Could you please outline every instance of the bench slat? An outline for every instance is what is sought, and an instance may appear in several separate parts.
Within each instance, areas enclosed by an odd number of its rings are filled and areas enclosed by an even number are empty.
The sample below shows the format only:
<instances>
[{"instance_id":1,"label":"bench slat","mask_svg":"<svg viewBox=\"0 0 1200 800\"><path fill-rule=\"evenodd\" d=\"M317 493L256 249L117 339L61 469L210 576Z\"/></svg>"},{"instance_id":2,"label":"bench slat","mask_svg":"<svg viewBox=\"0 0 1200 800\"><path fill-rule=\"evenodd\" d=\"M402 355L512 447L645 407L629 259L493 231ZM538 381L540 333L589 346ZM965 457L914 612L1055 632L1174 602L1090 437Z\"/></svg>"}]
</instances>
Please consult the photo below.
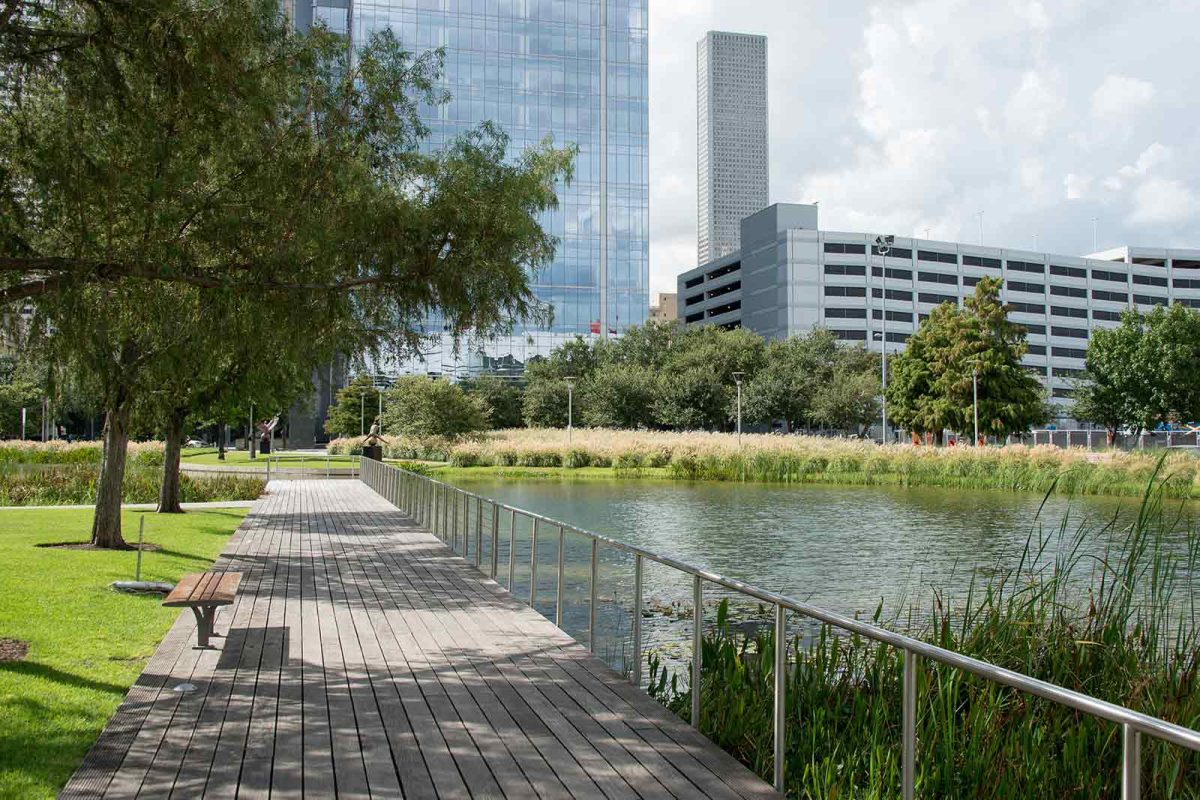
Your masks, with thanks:
<instances>
[{"instance_id":1,"label":"bench slat","mask_svg":"<svg viewBox=\"0 0 1200 800\"><path fill-rule=\"evenodd\" d=\"M221 573L213 572L186 574L163 601L163 606L174 607L231 605L234 600L242 578L242 573L230 572Z\"/></svg>"}]
</instances>

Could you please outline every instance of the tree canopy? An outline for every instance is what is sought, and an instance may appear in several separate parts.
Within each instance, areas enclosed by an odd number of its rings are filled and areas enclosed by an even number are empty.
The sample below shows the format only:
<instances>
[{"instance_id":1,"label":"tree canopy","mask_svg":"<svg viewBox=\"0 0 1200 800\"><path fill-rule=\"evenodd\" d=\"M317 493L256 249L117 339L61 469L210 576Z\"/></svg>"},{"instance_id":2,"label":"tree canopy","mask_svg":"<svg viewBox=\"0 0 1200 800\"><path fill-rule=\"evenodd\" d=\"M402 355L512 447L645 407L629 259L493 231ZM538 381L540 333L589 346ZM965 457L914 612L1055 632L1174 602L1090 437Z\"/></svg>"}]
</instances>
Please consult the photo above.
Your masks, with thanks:
<instances>
[{"instance_id":1,"label":"tree canopy","mask_svg":"<svg viewBox=\"0 0 1200 800\"><path fill-rule=\"evenodd\" d=\"M1001 282L998 278L982 278L961 310L949 302L936 307L909 340L906 349L889 360L888 411L895 425L912 431L940 435L943 430L972 431L976 409L974 389L977 382L979 434L1000 437L1024 431L1048 418L1049 410L1041 384L1019 363L1027 348L1025 329L1008 319L1008 310L999 297Z\"/></svg>"}]
</instances>

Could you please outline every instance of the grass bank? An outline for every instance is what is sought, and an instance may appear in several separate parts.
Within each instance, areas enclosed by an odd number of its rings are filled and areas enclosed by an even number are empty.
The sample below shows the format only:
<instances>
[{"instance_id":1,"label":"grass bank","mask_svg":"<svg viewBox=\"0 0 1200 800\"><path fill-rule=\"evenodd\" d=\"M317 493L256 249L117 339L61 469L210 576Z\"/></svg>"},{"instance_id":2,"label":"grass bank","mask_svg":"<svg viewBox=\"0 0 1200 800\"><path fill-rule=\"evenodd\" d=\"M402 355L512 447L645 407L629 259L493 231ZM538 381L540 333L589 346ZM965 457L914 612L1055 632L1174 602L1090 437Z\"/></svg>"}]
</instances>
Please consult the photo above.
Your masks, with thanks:
<instances>
[{"instance_id":1,"label":"grass bank","mask_svg":"<svg viewBox=\"0 0 1200 800\"><path fill-rule=\"evenodd\" d=\"M1161 453L1118 452L1098 453L1041 446L927 448L904 445L879 446L865 441L813 437L745 434L740 445L734 434L577 429L570 438L565 430L513 429L462 441L393 439L385 448L385 456L395 459L444 462L454 469L486 468L511 476L510 470L534 470L523 477L580 474L580 470L608 470L620 476L702 480L985 488L1023 491L1126 496L1138 496L1157 469ZM1161 490L1168 497L1200 497L1200 459L1188 452L1168 454L1159 474ZM330 444L331 453L355 452L355 442L343 439Z\"/></svg>"},{"instance_id":2,"label":"grass bank","mask_svg":"<svg viewBox=\"0 0 1200 800\"><path fill-rule=\"evenodd\" d=\"M197 464L213 466L233 466L266 469L268 457L261 455L251 460L247 451L227 450L225 461L220 460L217 451L211 448L184 449L181 454L181 463L186 464ZM346 467L357 464L357 460L344 455L333 455L327 460L324 456L296 454L284 451L274 454L273 466L280 466L288 468L324 468L327 464L332 467Z\"/></svg>"},{"instance_id":3,"label":"grass bank","mask_svg":"<svg viewBox=\"0 0 1200 800\"><path fill-rule=\"evenodd\" d=\"M88 539L92 516L90 510L12 510L0 516L0 638L20 639L30 644L25 660L0 664L0 798L53 798L79 764L179 612L161 607L158 596L131 596L110 591L109 582L132 579L136 553L36 548L36 544ZM204 570L220 552L246 512L235 509L220 509L177 515L146 515L146 538L164 549L144 554L143 577L149 580L174 582L184 573ZM125 528L136 529L138 512L125 512Z\"/></svg>"},{"instance_id":4,"label":"grass bank","mask_svg":"<svg viewBox=\"0 0 1200 800\"><path fill-rule=\"evenodd\" d=\"M1195 729L1200 722L1200 638L1195 603L1200 575L1200 532L1181 526L1177 511L1148 500L1103 561L1084 559L1082 544L1094 536L1110 542L1111 527L1083 527L1054 534L1066 538L1066 555L1047 563L1045 544L1033 538L1018 562L975 585L963 598L937 594L929 607L913 608L886 622L920 639ZM1064 797L1108 798L1120 796L1121 735L1117 726L918 658L916 795L922 797L989 798ZM903 658L901 652L824 625L787 640L785 777L788 796L809 798L892 798L900 795ZM724 603L704 640L701 692L701 730L765 779L773 775L773 667L776 644L768 623L758 634L734 634ZM1200 754L1143 736L1143 798L1194 798L1200 795ZM690 671L675 674L649 654L650 692L682 718L690 717ZM1169 556L1164 543L1186 537L1185 555ZM1089 566L1092 578L1081 593L1078 569Z\"/></svg>"},{"instance_id":5,"label":"grass bank","mask_svg":"<svg viewBox=\"0 0 1200 800\"><path fill-rule=\"evenodd\" d=\"M98 465L76 463L64 465L37 465L30 469L8 470L0 469L0 506L89 504L94 502L99 472ZM198 476L183 474L180 481L181 502L233 501L258 499L265 487L265 481L254 476L209 474ZM161 482L161 467L131 467L127 468L123 483L123 501L127 503L157 503Z\"/></svg>"}]
</instances>

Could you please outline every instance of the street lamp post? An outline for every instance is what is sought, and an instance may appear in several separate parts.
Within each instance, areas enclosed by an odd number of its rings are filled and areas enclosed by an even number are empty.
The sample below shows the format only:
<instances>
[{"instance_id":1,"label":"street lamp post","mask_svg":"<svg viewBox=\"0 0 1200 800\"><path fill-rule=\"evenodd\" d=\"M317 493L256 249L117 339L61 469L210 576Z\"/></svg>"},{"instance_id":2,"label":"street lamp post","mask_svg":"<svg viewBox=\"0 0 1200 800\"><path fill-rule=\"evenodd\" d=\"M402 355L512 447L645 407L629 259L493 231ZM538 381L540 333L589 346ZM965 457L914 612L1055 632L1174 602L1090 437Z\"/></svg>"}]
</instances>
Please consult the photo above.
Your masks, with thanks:
<instances>
[{"instance_id":1,"label":"street lamp post","mask_svg":"<svg viewBox=\"0 0 1200 800\"><path fill-rule=\"evenodd\" d=\"M887 297L886 280L886 258L894 241L894 235L876 235L874 250L880 255L881 311L881 387L882 391L881 410L881 444L887 444L887 427L886 394L887 381L886 362L887 309L886 302Z\"/></svg>"},{"instance_id":2,"label":"street lamp post","mask_svg":"<svg viewBox=\"0 0 1200 800\"><path fill-rule=\"evenodd\" d=\"M978 408L978 367L973 365L973 408L974 430L974 446L979 447L979 431Z\"/></svg>"},{"instance_id":3,"label":"street lamp post","mask_svg":"<svg viewBox=\"0 0 1200 800\"><path fill-rule=\"evenodd\" d=\"M576 376L566 376L564 379L568 389L568 438L569 446L573 445L573 387L576 380Z\"/></svg>"},{"instance_id":4,"label":"street lamp post","mask_svg":"<svg viewBox=\"0 0 1200 800\"><path fill-rule=\"evenodd\" d=\"M736 425L738 445L741 449L742 420L742 386L745 373L740 371L734 371L733 376L736 383L737 395L737 401L736 410L737 418Z\"/></svg>"}]
</instances>

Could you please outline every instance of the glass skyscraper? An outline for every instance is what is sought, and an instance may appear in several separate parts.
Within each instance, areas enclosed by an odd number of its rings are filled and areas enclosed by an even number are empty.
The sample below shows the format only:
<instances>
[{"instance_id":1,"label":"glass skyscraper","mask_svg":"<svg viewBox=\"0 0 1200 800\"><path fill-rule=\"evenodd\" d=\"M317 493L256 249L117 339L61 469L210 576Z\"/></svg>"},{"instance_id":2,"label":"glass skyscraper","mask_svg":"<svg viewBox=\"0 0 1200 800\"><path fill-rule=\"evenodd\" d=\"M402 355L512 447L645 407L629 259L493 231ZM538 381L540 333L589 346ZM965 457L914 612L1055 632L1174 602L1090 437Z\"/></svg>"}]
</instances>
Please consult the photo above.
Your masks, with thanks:
<instances>
[{"instance_id":1,"label":"glass skyscraper","mask_svg":"<svg viewBox=\"0 0 1200 800\"><path fill-rule=\"evenodd\" d=\"M456 356L447 342L427 353L424 364L410 364L406 370L464 375L492 368L511 369L575 336L613 336L632 325L644 324L648 313L648 0L319 0L309 7L305 0L286 0L299 28L319 19L361 45L373 32L390 26L406 48L418 52L444 47L446 55L444 85L453 98L446 106L426 108L423 115L432 132L428 146L435 149L484 120L494 121L512 137L512 155L551 136L556 145L575 144L580 149L573 183L560 189L560 208L542 219L545 229L560 240L555 261L534 277L536 295L554 307L554 321L548 328L526 328L494 342L470 337Z\"/></svg>"}]
</instances>

